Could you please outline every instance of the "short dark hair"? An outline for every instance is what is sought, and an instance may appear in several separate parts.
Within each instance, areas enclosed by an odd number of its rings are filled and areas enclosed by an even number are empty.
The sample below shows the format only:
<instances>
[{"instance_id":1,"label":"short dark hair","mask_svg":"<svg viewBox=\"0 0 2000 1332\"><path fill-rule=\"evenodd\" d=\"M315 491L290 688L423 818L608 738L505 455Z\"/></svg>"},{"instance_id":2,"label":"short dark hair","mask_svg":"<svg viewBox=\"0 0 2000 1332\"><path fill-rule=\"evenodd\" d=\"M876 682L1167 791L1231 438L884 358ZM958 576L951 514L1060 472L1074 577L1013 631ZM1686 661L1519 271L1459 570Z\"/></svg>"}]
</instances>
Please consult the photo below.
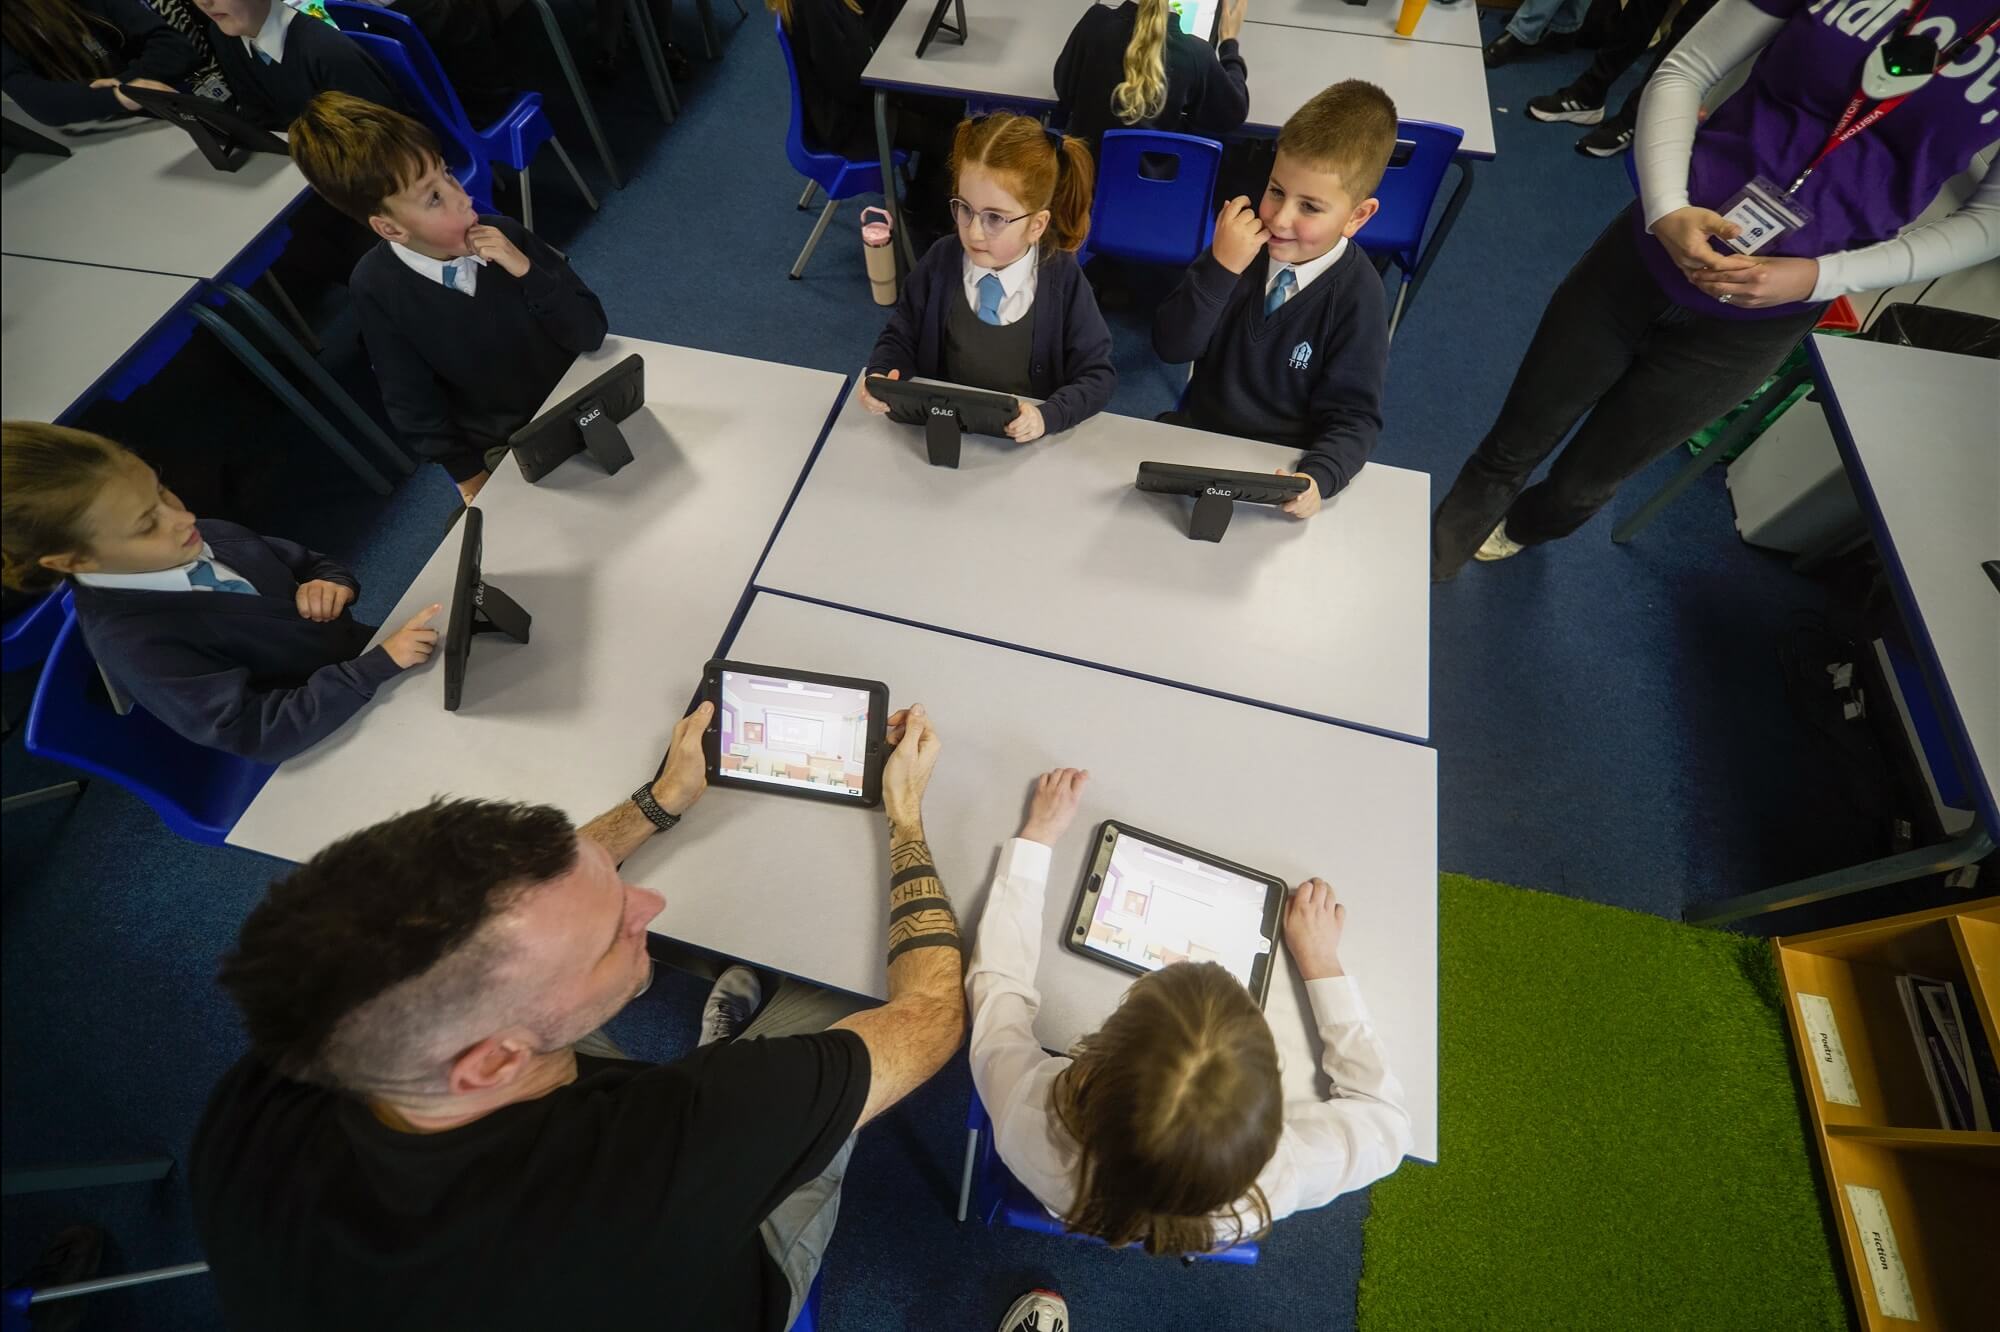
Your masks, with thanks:
<instances>
[{"instance_id":1,"label":"short dark hair","mask_svg":"<svg viewBox=\"0 0 2000 1332\"><path fill-rule=\"evenodd\" d=\"M273 885L242 926L236 948L222 962L219 979L244 1016L254 1053L286 1076L356 1090L357 1072L328 1059L329 1040L345 1019L392 988L427 972L465 947L485 923L508 908L524 888L565 874L577 861L577 834L568 816L551 806L441 797L420 808L343 837Z\"/></svg>"},{"instance_id":2,"label":"short dark hair","mask_svg":"<svg viewBox=\"0 0 2000 1332\"><path fill-rule=\"evenodd\" d=\"M313 96L289 128L290 156L311 187L337 209L365 225L371 216L382 213L384 201L417 180L432 163L443 160L438 140L428 127L405 114L345 93L327 90Z\"/></svg>"},{"instance_id":3,"label":"short dark hair","mask_svg":"<svg viewBox=\"0 0 2000 1332\"><path fill-rule=\"evenodd\" d=\"M1351 79L1329 86L1298 108L1279 130L1277 150L1299 157L1316 169L1330 171L1338 176L1352 203L1356 204L1374 195L1394 153L1399 130L1395 104L1382 89L1364 81Z\"/></svg>"}]
</instances>

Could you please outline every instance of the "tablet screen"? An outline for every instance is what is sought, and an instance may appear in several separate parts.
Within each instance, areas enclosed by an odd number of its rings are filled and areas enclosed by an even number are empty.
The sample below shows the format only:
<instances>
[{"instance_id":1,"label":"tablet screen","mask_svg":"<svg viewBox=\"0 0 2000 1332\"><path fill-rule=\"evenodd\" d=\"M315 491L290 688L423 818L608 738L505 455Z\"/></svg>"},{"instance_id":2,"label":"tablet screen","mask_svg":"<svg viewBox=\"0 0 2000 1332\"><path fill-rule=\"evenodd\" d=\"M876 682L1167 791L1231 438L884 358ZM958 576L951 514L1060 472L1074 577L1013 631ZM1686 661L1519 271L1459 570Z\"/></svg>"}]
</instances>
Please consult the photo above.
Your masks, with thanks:
<instances>
[{"instance_id":1,"label":"tablet screen","mask_svg":"<svg viewBox=\"0 0 2000 1332\"><path fill-rule=\"evenodd\" d=\"M1214 32L1220 0L1169 0L1169 8L1180 31L1203 41L1210 40Z\"/></svg>"},{"instance_id":2,"label":"tablet screen","mask_svg":"<svg viewBox=\"0 0 2000 1332\"><path fill-rule=\"evenodd\" d=\"M871 725L869 692L863 689L724 669L721 673L719 766L724 776L775 786L807 789L817 794L865 798L864 779Z\"/></svg>"},{"instance_id":3,"label":"tablet screen","mask_svg":"<svg viewBox=\"0 0 2000 1332\"><path fill-rule=\"evenodd\" d=\"M1264 882L1121 832L1112 849L1085 944L1089 949L1151 971L1182 961L1215 961L1256 991L1254 963L1272 947L1261 931L1269 886Z\"/></svg>"}]
</instances>

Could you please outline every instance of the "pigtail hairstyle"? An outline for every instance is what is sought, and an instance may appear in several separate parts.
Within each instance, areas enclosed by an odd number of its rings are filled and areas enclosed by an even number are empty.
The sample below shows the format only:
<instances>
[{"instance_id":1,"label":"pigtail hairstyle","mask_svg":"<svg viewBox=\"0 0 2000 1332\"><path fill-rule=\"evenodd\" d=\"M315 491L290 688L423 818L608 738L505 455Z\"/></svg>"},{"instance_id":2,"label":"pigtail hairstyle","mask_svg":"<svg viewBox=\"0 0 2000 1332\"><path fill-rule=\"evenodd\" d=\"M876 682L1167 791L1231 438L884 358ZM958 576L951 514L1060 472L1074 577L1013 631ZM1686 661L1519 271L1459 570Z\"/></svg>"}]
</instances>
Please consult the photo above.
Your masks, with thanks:
<instances>
[{"instance_id":1,"label":"pigtail hairstyle","mask_svg":"<svg viewBox=\"0 0 2000 1332\"><path fill-rule=\"evenodd\" d=\"M123 40L117 25L67 0L7 0L0 8L0 34L44 79L82 83L113 75L108 43Z\"/></svg>"},{"instance_id":2,"label":"pigtail hairstyle","mask_svg":"<svg viewBox=\"0 0 2000 1332\"><path fill-rule=\"evenodd\" d=\"M1125 52L1123 68L1124 80L1112 90L1112 110L1124 125L1132 126L1159 116L1165 105L1167 86L1164 51L1170 14L1167 0L1140 0L1132 37Z\"/></svg>"},{"instance_id":3,"label":"pigtail hairstyle","mask_svg":"<svg viewBox=\"0 0 2000 1332\"><path fill-rule=\"evenodd\" d=\"M1034 118L1007 112L998 112L961 122L955 134L952 155L953 180L968 166L981 166L1004 177L1011 192L1032 211L1050 210L1051 220L1041 240L1044 247L1075 253L1088 235L1094 180L1094 162L1088 147L1080 138L1052 135Z\"/></svg>"},{"instance_id":4,"label":"pigtail hairstyle","mask_svg":"<svg viewBox=\"0 0 2000 1332\"><path fill-rule=\"evenodd\" d=\"M85 516L102 487L134 457L118 444L92 433L38 422L9 421L0 426L0 582L17 590L35 592L54 586L62 576L40 564L41 556L88 550Z\"/></svg>"}]
</instances>

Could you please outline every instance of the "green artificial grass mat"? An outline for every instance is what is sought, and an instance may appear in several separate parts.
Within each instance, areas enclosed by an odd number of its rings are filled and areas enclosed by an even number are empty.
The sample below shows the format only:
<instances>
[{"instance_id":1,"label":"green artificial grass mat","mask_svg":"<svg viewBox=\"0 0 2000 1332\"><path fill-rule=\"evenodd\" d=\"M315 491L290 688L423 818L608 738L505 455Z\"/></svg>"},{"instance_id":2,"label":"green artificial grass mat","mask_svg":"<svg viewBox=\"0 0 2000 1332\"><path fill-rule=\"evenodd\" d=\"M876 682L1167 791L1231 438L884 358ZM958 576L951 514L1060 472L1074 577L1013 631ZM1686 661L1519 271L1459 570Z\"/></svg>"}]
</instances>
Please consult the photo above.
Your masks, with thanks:
<instances>
[{"instance_id":1,"label":"green artificial grass mat","mask_svg":"<svg viewBox=\"0 0 2000 1332\"><path fill-rule=\"evenodd\" d=\"M1357 1314L1362 1332L1457 1328L1703 1329L1847 1328L1848 1314L1807 1140L1768 942L1528 890L1446 874L1439 878L1440 1164L1407 1163L1372 1190Z\"/></svg>"}]
</instances>

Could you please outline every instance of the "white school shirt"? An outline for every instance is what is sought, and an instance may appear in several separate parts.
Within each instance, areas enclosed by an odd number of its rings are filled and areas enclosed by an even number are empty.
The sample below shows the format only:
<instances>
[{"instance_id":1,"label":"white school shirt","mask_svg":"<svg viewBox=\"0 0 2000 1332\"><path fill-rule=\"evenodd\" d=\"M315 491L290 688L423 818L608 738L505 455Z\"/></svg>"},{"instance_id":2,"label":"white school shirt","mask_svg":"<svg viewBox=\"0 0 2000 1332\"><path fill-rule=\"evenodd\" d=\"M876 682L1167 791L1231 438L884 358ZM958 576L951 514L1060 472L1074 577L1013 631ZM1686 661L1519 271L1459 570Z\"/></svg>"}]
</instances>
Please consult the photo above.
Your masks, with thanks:
<instances>
[{"instance_id":1,"label":"white school shirt","mask_svg":"<svg viewBox=\"0 0 2000 1332\"><path fill-rule=\"evenodd\" d=\"M1289 298L1294 298L1303 292L1310 283L1330 268L1340 258L1348 244L1348 238L1343 236L1324 254L1303 264L1273 263L1267 276L1266 297L1275 286L1280 273L1289 270L1295 274L1295 285Z\"/></svg>"},{"instance_id":2,"label":"white school shirt","mask_svg":"<svg viewBox=\"0 0 2000 1332\"><path fill-rule=\"evenodd\" d=\"M979 283L988 273L997 276L1002 284L1003 296L999 306L999 322L1001 326L1010 325L1026 315L1033 305L1037 288L1038 246L1032 244L1025 254L999 270L977 267L967 254L962 260L962 280L969 306L976 314L979 308Z\"/></svg>"},{"instance_id":3,"label":"white school shirt","mask_svg":"<svg viewBox=\"0 0 2000 1332\"><path fill-rule=\"evenodd\" d=\"M994 1146L1005 1166L1054 1214L1061 1217L1073 1203L1077 1145L1056 1118L1051 1103L1055 1079L1073 1060L1044 1052L1033 1031L1040 998L1034 983L1039 961L1050 848L1018 837L1004 847L979 928L967 978L972 1024L969 1058L974 1086L993 1123ZM1288 1102L1277 1150L1257 1178L1274 1220L1369 1184L1393 1171L1414 1142L1402 1084L1387 1068L1385 1054L1351 976L1307 981L1308 997L1323 1050L1320 1066L1334 1085L1327 1100ZM1235 1231L1224 1212L1217 1237L1227 1243ZM1249 1222L1248 1200L1239 1200L1234 1210Z\"/></svg>"},{"instance_id":4,"label":"white school shirt","mask_svg":"<svg viewBox=\"0 0 2000 1332\"><path fill-rule=\"evenodd\" d=\"M194 586L188 576L200 561L209 561L219 581L233 579L247 583L251 581L214 557L211 548L204 541L199 558L173 568L141 573L79 573L74 575L78 581L88 586L116 590L198 591L211 592L218 589Z\"/></svg>"},{"instance_id":5,"label":"white school shirt","mask_svg":"<svg viewBox=\"0 0 2000 1332\"><path fill-rule=\"evenodd\" d=\"M421 275L441 285L446 285L445 268L448 263L470 263L471 267L464 270L463 287L447 287L471 296L476 292L477 273L488 261L482 256L470 255L447 261L428 257L391 240L391 251L406 265Z\"/></svg>"},{"instance_id":6,"label":"white school shirt","mask_svg":"<svg viewBox=\"0 0 2000 1332\"><path fill-rule=\"evenodd\" d=\"M241 38L247 53L253 60L257 59L260 50L274 63L282 63L287 32L296 12L283 0L273 0L267 19L255 38L246 36Z\"/></svg>"}]
</instances>

